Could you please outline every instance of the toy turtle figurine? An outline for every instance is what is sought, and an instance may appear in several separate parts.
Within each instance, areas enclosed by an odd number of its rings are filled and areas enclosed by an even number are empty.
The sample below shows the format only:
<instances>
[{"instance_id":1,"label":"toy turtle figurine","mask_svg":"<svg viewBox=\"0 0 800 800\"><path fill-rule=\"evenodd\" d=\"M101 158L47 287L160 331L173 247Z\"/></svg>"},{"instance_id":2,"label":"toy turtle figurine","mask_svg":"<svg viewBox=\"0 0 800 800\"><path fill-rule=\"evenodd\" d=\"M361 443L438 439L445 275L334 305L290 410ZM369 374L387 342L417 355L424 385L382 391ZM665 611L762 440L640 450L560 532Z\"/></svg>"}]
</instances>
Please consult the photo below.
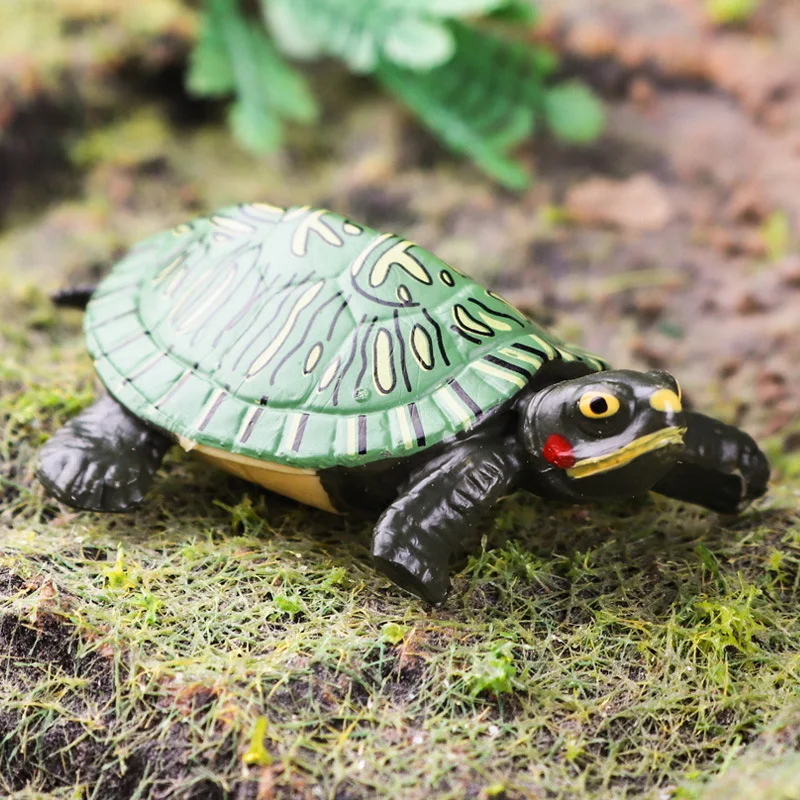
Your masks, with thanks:
<instances>
[{"instance_id":1,"label":"toy turtle figurine","mask_svg":"<svg viewBox=\"0 0 800 800\"><path fill-rule=\"evenodd\" d=\"M361 226L328 211L253 203L230 208L157 235L136 246L95 289L62 291L56 302L86 308L85 327L88 348L107 393L56 433L42 449L38 475L49 494L81 510L126 511L140 505L167 450L176 442L230 472L285 495L329 511L381 510L371 543L376 566L398 584L431 601L440 602L448 591L451 564L468 552L478 517L502 496L519 489L571 503L632 496L651 490L724 513L737 512L766 491L770 466L748 434L706 416L682 410L680 387L667 372L611 371L601 359L544 331L498 296L409 241Z\"/></svg>"}]
</instances>

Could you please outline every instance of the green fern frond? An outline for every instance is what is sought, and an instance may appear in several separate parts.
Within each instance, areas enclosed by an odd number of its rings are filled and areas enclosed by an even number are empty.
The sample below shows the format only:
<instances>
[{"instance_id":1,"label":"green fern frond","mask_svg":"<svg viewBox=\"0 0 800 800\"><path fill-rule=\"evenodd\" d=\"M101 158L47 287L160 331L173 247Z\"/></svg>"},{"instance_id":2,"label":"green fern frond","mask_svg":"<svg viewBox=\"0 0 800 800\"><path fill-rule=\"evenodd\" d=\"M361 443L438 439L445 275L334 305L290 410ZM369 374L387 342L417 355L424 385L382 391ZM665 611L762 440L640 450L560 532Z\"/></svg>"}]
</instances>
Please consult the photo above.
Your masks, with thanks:
<instances>
[{"instance_id":1,"label":"green fern frond","mask_svg":"<svg viewBox=\"0 0 800 800\"><path fill-rule=\"evenodd\" d=\"M560 140L578 144L590 142L599 136L605 126L605 115L602 105L588 87L577 81L567 81L548 90L544 109L549 127Z\"/></svg>"},{"instance_id":2,"label":"green fern frond","mask_svg":"<svg viewBox=\"0 0 800 800\"><path fill-rule=\"evenodd\" d=\"M488 174L509 188L524 188L530 181L525 169L508 153L532 133L537 119L543 119L561 140L584 143L599 135L604 123L602 106L588 89L575 81L545 88L545 82L557 66L557 58L545 49L511 41L470 28L457 19L480 14L530 20L532 6L525 0L259 0L275 40L242 13L239 0L205 0L206 12L186 82L191 93L215 97L234 95L229 118L236 138L249 149L262 153L279 147L283 120L310 122L316 118L317 107L302 77L285 62L278 49L302 59L328 55L342 58L354 72L372 72L452 149L469 157Z\"/></svg>"},{"instance_id":3,"label":"green fern frond","mask_svg":"<svg viewBox=\"0 0 800 800\"><path fill-rule=\"evenodd\" d=\"M557 66L557 60L546 50L496 37L452 21L449 25L456 43L455 56L443 65L424 73L414 72L383 61L375 75L392 91L452 150L465 154L487 173L508 188L521 189L529 185L529 176L521 165L510 157L509 151L531 135L537 120L542 119L560 139L575 143L588 143L602 132L605 120L602 106L592 92L580 82L570 81L546 88L545 81Z\"/></svg>"},{"instance_id":4,"label":"green fern frond","mask_svg":"<svg viewBox=\"0 0 800 800\"><path fill-rule=\"evenodd\" d=\"M317 106L302 77L285 62L265 32L245 18L239 9L238 0L206 0L206 11L202 31L187 74L187 87L195 94L216 97L234 93L235 101L230 113L232 127L237 138L243 145L257 152L267 152L275 149L280 143L282 119L309 123L316 118Z\"/></svg>"},{"instance_id":5,"label":"green fern frond","mask_svg":"<svg viewBox=\"0 0 800 800\"><path fill-rule=\"evenodd\" d=\"M510 24L515 24L527 27L533 26L539 18L537 8L528 0L509 0L509 2L493 11L489 12L489 16L494 19L500 21Z\"/></svg>"},{"instance_id":6,"label":"green fern frond","mask_svg":"<svg viewBox=\"0 0 800 800\"><path fill-rule=\"evenodd\" d=\"M546 97L542 84L542 65L528 47L484 34L462 25L451 25L457 44L456 54L447 64L424 73L414 73L383 61L377 71L377 77L392 91L435 133L453 150L466 154L490 175L509 188L520 189L528 185L529 177L523 168L508 155L508 151L532 133L537 112L543 111Z\"/></svg>"},{"instance_id":7,"label":"green fern frond","mask_svg":"<svg viewBox=\"0 0 800 800\"><path fill-rule=\"evenodd\" d=\"M212 14L206 14L196 43L190 57L188 74L186 79L188 91L199 96L218 97L228 95L235 91L236 83L227 48L219 26L212 24Z\"/></svg>"},{"instance_id":8,"label":"green fern frond","mask_svg":"<svg viewBox=\"0 0 800 800\"><path fill-rule=\"evenodd\" d=\"M261 0L264 15L277 42L286 54L298 58L312 58L327 54L341 59L356 73L374 72L380 61L387 61L412 70L428 70L445 63L453 56L456 44L446 20L489 13L509 5L518 4L518 0Z\"/></svg>"}]
</instances>

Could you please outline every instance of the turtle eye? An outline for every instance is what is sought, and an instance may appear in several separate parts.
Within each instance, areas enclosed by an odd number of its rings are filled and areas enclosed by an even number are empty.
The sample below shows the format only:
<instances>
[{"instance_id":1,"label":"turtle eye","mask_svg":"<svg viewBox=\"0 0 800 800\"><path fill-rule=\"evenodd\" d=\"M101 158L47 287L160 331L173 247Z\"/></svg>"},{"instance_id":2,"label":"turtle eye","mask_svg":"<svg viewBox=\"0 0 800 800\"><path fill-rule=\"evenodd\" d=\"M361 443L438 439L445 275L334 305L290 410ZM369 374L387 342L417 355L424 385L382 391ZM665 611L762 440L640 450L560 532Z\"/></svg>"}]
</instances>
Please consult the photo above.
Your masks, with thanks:
<instances>
[{"instance_id":1,"label":"turtle eye","mask_svg":"<svg viewBox=\"0 0 800 800\"><path fill-rule=\"evenodd\" d=\"M583 395L579 401L579 409L583 416L590 419L605 419L610 417L617 413L620 407L619 400L612 394L601 392L590 392Z\"/></svg>"}]
</instances>

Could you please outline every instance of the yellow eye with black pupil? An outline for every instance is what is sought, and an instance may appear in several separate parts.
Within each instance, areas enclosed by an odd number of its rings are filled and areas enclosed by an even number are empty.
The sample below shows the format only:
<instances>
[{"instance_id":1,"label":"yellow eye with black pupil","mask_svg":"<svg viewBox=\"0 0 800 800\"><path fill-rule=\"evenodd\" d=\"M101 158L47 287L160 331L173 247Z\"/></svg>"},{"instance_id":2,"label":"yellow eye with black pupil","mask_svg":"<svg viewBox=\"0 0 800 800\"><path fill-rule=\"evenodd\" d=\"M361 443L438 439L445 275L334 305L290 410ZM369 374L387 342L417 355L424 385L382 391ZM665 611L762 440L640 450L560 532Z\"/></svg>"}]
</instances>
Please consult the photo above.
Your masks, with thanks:
<instances>
[{"instance_id":1,"label":"yellow eye with black pupil","mask_svg":"<svg viewBox=\"0 0 800 800\"><path fill-rule=\"evenodd\" d=\"M591 392L582 396L579 402L579 408L584 417L591 419L603 419L608 418L617 413L620 407L619 400L613 395L607 393L597 392Z\"/></svg>"}]
</instances>

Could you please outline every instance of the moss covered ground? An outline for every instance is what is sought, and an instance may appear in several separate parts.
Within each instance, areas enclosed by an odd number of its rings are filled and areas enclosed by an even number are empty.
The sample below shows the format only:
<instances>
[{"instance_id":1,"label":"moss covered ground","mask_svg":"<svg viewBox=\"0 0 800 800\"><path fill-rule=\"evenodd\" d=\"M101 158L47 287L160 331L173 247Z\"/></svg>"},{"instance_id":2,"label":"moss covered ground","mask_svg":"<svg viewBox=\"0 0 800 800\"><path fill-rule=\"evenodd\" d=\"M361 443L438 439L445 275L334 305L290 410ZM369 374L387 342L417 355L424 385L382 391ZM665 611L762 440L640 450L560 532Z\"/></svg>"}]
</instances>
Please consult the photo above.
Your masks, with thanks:
<instances>
[{"instance_id":1,"label":"moss covered ground","mask_svg":"<svg viewBox=\"0 0 800 800\"><path fill-rule=\"evenodd\" d=\"M696 780L730 769L746 753L745 769L773 790L737 795L739 780L726 795L776 797L774 786L796 789L800 717L800 625L797 613L800 554L800 520L785 485L741 520L723 519L655 497L606 508L565 508L522 497L507 498L443 608L431 609L377 577L368 561L369 521L342 520L257 491L182 455L171 456L147 507L132 515L107 517L62 510L45 501L31 477L37 445L92 395L91 369L82 353L78 318L62 320L44 332L26 328L22 302L13 321L25 332L24 358L3 359L2 490L0 776L12 797L426 797L577 797L705 797Z\"/></svg>"},{"instance_id":2,"label":"moss covered ground","mask_svg":"<svg viewBox=\"0 0 800 800\"><path fill-rule=\"evenodd\" d=\"M131 55L92 68L65 105L49 83L21 109L0 140L0 163L15 180L3 187L5 215L0 240L0 794L12 798L327 798L587 798L780 799L800 798L800 464L796 408L752 378L767 356L731 346L732 336L709 340L687 297L718 298L714 274L752 294L769 275L790 276L771 316L721 300L717 331L763 331L798 299L788 238L775 253L727 252L680 215L664 232L611 231L571 224L561 205L564 187L602 171L623 175L650 165L682 203L693 185L631 120L629 107L613 107L611 133L595 150L550 152L534 190L522 197L495 190L467 165L455 165L386 101L338 75L332 81L349 102L331 106L322 131L298 131L281 157L257 162L232 147L218 108L194 109L175 87L173 72L183 64L179 29L152 76L142 62L153 32L133 30L116 4L97 22L92 5L69 0L70 13L90 15L73 35L118 33ZM507 292L545 321L629 367L665 358L705 409L745 425L765 443L775 467L771 494L740 518L726 518L654 496L601 507L568 507L518 495L504 499L444 606L431 608L377 576L369 562L370 519L338 518L267 493L176 452L169 455L145 507L129 516L77 513L46 500L34 478L37 449L60 424L91 402L99 389L83 347L80 313L53 311L46 294L61 285L92 280L135 239L211 207L257 198L284 203L311 201L405 233ZM40 163L21 145L31 130L57 138L56 157ZM768 338L772 371L794 361L796 343ZM67 82L75 66L63 54L50 63ZM714 98L698 91L696 101L716 109Z\"/></svg>"}]
</instances>

